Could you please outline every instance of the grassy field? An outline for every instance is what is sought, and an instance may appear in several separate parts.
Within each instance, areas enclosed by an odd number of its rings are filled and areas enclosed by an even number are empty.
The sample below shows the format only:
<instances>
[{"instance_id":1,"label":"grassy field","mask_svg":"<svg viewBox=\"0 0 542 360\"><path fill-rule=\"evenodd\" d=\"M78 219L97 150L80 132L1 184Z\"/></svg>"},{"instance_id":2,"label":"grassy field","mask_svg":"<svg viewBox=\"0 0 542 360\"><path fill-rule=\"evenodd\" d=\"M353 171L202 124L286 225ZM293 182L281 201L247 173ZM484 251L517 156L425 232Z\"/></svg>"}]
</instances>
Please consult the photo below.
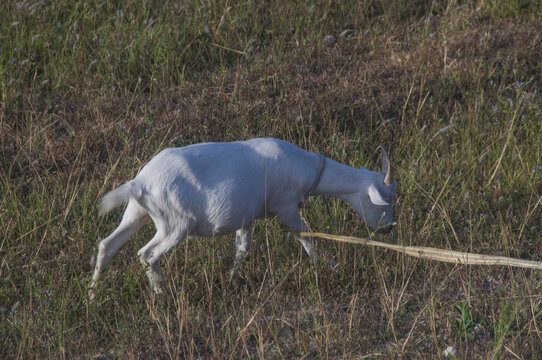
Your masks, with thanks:
<instances>
[{"instance_id":1,"label":"grassy field","mask_svg":"<svg viewBox=\"0 0 542 360\"><path fill-rule=\"evenodd\" d=\"M542 261L542 4L538 1L517 0L439 1L376 0L368 1L134 1L8 1L0 3L0 358L189 359L335 359L444 358L447 347L452 359L542 359L542 273L520 268L462 266L419 260L383 250L319 240L318 251L336 258L338 268L311 265L301 247L276 219L262 220L255 225L253 247L242 267L242 281L236 286L227 281L234 254L234 236L187 240L163 259L165 295L153 296L136 253L154 234L150 224L118 252L100 283L95 302L89 303L87 293L96 247L120 222L121 210L99 220L96 207L102 195L133 176L160 149L206 141L226 141L267 136L278 137L355 167L380 168L378 144L388 146L399 186L394 208L397 225L390 235L371 235L346 204L333 200L330 208L343 234L408 245L437 247ZM316 197L302 213L314 231L336 233L320 200Z\"/></svg>"}]
</instances>

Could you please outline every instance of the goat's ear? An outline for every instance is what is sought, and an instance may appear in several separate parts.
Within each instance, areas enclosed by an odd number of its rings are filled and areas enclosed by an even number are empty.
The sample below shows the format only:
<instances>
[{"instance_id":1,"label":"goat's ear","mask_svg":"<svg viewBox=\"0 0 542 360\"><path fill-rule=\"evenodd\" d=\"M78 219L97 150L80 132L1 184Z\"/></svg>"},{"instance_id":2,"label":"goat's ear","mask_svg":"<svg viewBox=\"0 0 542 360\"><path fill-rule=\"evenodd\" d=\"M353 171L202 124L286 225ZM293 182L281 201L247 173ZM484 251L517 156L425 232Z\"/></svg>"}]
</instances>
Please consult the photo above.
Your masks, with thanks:
<instances>
[{"instance_id":1,"label":"goat's ear","mask_svg":"<svg viewBox=\"0 0 542 360\"><path fill-rule=\"evenodd\" d=\"M389 205L389 203L383 199L382 195L381 194L374 184L370 184L368 188L368 194L372 203L375 205L384 206Z\"/></svg>"}]
</instances>

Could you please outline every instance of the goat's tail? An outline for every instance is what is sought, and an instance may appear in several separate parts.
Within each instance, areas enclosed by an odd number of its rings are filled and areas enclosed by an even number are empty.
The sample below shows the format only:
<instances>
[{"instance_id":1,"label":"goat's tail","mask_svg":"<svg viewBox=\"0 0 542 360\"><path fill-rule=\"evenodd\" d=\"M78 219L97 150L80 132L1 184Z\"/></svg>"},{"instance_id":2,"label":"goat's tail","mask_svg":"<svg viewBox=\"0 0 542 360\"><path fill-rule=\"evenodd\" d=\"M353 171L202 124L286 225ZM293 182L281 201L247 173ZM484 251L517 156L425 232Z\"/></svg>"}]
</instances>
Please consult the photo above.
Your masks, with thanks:
<instances>
[{"instance_id":1,"label":"goat's tail","mask_svg":"<svg viewBox=\"0 0 542 360\"><path fill-rule=\"evenodd\" d=\"M101 217L113 210L128 202L132 197L136 197L141 194L139 194L138 188L134 182L130 181L120 186L104 195L100 202L98 215Z\"/></svg>"}]
</instances>

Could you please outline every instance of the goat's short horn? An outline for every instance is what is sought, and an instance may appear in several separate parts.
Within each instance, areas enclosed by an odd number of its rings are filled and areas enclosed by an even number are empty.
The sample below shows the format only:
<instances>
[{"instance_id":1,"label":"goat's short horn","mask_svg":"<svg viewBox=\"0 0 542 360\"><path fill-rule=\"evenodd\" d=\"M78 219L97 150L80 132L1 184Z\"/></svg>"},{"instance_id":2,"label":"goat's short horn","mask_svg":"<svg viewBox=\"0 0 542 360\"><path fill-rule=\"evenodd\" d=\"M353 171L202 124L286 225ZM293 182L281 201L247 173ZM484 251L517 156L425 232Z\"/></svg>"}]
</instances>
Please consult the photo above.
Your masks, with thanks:
<instances>
[{"instance_id":1,"label":"goat's short horn","mask_svg":"<svg viewBox=\"0 0 542 360\"><path fill-rule=\"evenodd\" d=\"M380 146L382 153L382 161L383 159L382 168L382 174L385 175L384 184L389 185L393 183L393 170L388 155L384 146L380 144Z\"/></svg>"}]
</instances>

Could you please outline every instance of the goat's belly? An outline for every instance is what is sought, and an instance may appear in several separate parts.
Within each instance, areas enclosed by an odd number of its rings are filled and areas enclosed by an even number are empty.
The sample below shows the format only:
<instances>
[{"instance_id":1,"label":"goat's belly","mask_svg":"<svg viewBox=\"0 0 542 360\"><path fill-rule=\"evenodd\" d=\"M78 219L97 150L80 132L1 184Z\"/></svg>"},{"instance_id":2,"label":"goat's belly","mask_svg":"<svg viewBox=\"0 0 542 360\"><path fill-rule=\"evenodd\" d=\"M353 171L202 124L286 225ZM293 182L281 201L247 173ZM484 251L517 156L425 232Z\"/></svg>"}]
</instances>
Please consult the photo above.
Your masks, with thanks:
<instances>
[{"instance_id":1,"label":"goat's belly","mask_svg":"<svg viewBox=\"0 0 542 360\"><path fill-rule=\"evenodd\" d=\"M206 226L198 226L192 231L191 235L198 237L208 237L224 235L235 232L237 230L242 227L241 226L237 227L226 227Z\"/></svg>"},{"instance_id":2,"label":"goat's belly","mask_svg":"<svg viewBox=\"0 0 542 360\"><path fill-rule=\"evenodd\" d=\"M260 217L251 215L237 218L236 219L226 218L221 218L215 219L198 224L193 230L191 234L202 237L208 237L228 234L236 231L243 228L251 227L254 219Z\"/></svg>"},{"instance_id":3,"label":"goat's belly","mask_svg":"<svg viewBox=\"0 0 542 360\"><path fill-rule=\"evenodd\" d=\"M221 234L213 233L215 232L211 230L213 229L203 228L199 227L199 228L194 229L190 235L190 236L197 237L210 237L218 235L222 235Z\"/></svg>"}]
</instances>

